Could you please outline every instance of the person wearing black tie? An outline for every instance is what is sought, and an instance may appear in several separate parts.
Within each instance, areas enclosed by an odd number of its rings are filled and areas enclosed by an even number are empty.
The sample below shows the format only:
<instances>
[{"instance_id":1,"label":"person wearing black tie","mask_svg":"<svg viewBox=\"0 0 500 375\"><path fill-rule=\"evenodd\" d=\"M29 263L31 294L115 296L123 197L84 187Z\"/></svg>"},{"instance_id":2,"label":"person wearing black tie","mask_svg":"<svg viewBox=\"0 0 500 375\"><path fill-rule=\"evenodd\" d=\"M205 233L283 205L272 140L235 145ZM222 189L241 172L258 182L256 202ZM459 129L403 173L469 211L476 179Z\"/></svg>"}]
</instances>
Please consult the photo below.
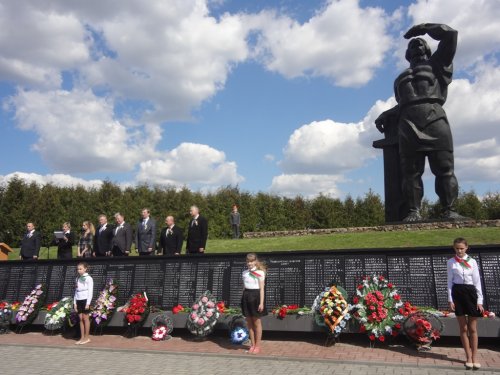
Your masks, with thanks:
<instances>
[{"instance_id":1,"label":"person wearing black tie","mask_svg":"<svg viewBox=\"0 0 500 375\"><path fill-rule=\"evenodd\" d=\"M112 256L129 256L132 244L133 233L132 232L132 228L129 224L125 222L124 217L121 213L117 213L114 215L117 225L114 230L114 235L112 241Z\"/></svg>"},{"instance_id":2,"label":"person wearing black tie","mask_svg":"<svg viewBox=\"0 0 500 375\"><path fill-rule=\"evenodd\" d=\"M165 220L166 227L162 229L160 237L160 248L164 256L165 255L180 255L182 250L183 240L183 231L179 227L175 225L175 221L173 216L168 216Z\"/></svg>"},{"instance_id":3,"label":"person wearing black tie","mask_svg":"<svg viewBox=\"0 0 500 375\"><path fill-rule=\"evenodd\" d=\"M65 222L62 226L63 232L63 238L55 238L55 245L56 243L58 248L57 257L59 259L72 259L72 250L75 239L74 233L71 230L71 226L69 222Z\"/></svg>"},{"instance_id":4,"label":"person wearing black tie","mask_svg":"<svg viewBox=\"0 0 500 375\"><path fill-rule=\"evenodd\" d=\"M192 206L190 209L190 213L192 217L189 226L187 239L186 252L189 254L202 254L205 252L207 237L208 239L208 224L207 220L199 214L199 208L196 206Z\"/></svg>"},{"instance_id":5,"label":"person wearing black tie","mask_svg":"<svg viewBox=\"0 0 500 375\"><path fill-rule=\"evenodd\" d=\"M98 218L99 222L99 225L95 233L94 240L94 245L92 251L92 255L95 257L112 256L112 241L114 233L114 229L112 225L108 223L106 215L101 214Z\"/></svg>"},{"instance_id":6,"label":"person wearing black tie","mask_svg":"<svg viewBox=\"0 0 500 375\"><path fill-rule=\"evenodd\" d=\"M38 259L41 242L41 236L39 232L35 230L35 226L33 222L28 222L26 226L27 227L27 231L23 238L21 242L20 255L20 259L25 260L34 259Z\"/></svg>"},{"instance_id":7,"label":"person wearing black tie","mask_svg":"<svg viewBox=\"0 0 500 375\"><path fill-rule=\"evenodd\" d=\"M150 209L144 208L141 213L142 219L137 223L135 243L136 245L136 249L140 256L146 256L153 255L154 253L156 242L156 228L157 230L156 221L150 217Z\"/></svg>"}]
</instances>

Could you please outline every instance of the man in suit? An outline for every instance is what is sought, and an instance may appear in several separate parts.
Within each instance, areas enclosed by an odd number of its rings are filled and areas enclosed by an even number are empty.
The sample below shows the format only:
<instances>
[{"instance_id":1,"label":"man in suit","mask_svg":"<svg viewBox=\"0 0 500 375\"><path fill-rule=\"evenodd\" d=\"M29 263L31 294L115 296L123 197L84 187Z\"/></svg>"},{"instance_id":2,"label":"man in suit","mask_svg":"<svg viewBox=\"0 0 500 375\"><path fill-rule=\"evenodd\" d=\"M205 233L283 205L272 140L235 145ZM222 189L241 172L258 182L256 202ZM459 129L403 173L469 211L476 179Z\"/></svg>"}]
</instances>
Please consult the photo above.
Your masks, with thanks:
<instances>
[{"instance_id":1,"label":"man in suit","mask_svg":"<svg viewBox=\"0 0 500 375\"><path fill-rule=\"evenodd\" d=\"M114 230L114 235L112 241L112 256L128 256L131 250L133 234L131 225L125 222L124 217L121 213L116 213L114 216L117 224Z\"/></svg>"},{"instance_id":2,"label":"man in suit","mask_svg":"<svg viewBox=\"0 0 500 375\"><path fill-rule=\"evenodd\" d=\"M157 230L156 221L150 217L150 211L148 208L144 208L141 213L142 219L137 223L135 243L136 245L136 249L139 253L140 256L146 256L153 255L154 253L156 242L156 228Z\"/></svg>"},{"instance_id":3,"label":"man in suit","mask_svg":"<svg viewBox=\"0 0 500 375\"><path fill-rule=\"evenodd\" d=\"M190 209L190 213L192 218L189 225L187 241L186 250L187 254L202 254L205 252L207 237L208 239L208 224L207 220L199 214L199 208L196 206L192 206Z\"/></svg>"},{"instance_id":4,"label":"man in suit","mask_svg":"<svg viewBox=\"0 0 500 375\"><path fill-rule=\"evenodd\" d=\"M21 242L20 255L20 259L26 260L33 259L38 259L41 242L41 236L39 232L35 230L35 226L33 222L28 222L26 226L27 231L23 238Z\"/></svg>"},{"instance_id":5,"label":"man in suit","mask_svg":"<svg viewBox=\"0 0 500 375\"><path fill-rule=\"evenodd\" d=\"M165 220L166 227L162 229L160 237L160 248L164 255L180 255L182 249L183 241L183 231L179 227L175 225L175 220L173 216L168 216Z\"/></svg>"},{"instance_id":6,"label":"man in suit","mask_svg":"<svg viewBox=\"0 0 500 375\"><path fill-rule=\"evenodd\" d=\"M99 225L97 229L94 237L93 256L95 257L112 256L112 241L114 233L114 229L112 225L107 223L107 218L105 215L101 214L98 219L99 221Z\"/></svg>"},{"instance_id":7,"label":"man in suit","mask_svg":"<svg viewBox=\"0 0 500 375\"><path fill-rule=\"evenodd\" d=\"M73 245L75 241L75 236L73 232L71 232L71 226L69 222L65 222L62 227L64 236L62 239L55 239L55 243L56 243L58 247L57 258L60 259L71 259L72 255Z\"/></svg>"}]
</instances>

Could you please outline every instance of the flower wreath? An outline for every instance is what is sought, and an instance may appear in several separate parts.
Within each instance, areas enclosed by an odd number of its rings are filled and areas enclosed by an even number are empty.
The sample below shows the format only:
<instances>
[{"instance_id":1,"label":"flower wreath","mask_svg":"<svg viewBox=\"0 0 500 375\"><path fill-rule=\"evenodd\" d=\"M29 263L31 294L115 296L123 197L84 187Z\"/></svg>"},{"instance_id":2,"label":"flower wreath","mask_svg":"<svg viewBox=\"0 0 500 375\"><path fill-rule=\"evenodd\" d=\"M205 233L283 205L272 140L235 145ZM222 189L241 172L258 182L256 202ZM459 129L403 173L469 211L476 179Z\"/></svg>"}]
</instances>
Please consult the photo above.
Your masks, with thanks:
<instances>
[{"instance_id":1,"label":"flower wreath","mask_svg":"<svg viewBox=\"0 0 500 375\"><path fill-rule=\"evenodd\" d=\"M440 334L443 330L444 326L440 319L434 314L423 311L418 311L409 315L405 320L403 324L404 332L408 338L419 346L430 346L432 342L440 338Z\"/></svg>"},{"instance_id":2,"label":"flower wreath","mask_svg":"<svg viewBox=\"0 0 500 375\"><path fill-rule=\"evenodd\" d=\"M45 292L45 284L38 284L30 293L24 300L18 311L16 315L16 323L20 326L28 325L35 319L41 307L43 306L46 295Z\"/></svg>"},{"instance_id":3,"label":"flower wreath","mask_svg":"<svg viewBox=\"0 0 500 375\"><path fill-rule=\"evenodd\" d=\"M48 330L54 330L61 329L66 321L68 319L72 309L73 303L73 298L69 297L65 297L49 310L45 317L44 323L44 327Z\"/></svg>"},{"instance_id":4,"label":"flower wreath","mask_svg":"<svg viewBox=\"0 0 500 375\"><path fill-rule=\"evenodd\" d=\"M216 300L212 295L210 291L205 291L199 299L192 306L192 312L188 315L187 328L191 333L199 337L204 337L210 334L214 328L220 315L216 305Z\"/></svg>"},{"instance_id":5,"label":"flower wreath","mask_svg":"<svg viewBox=\"0 0 500 375\"><path fill-rule=\"evenodd\" d=\"M3 334L8 332L10 326L12 314L12 305L7 302L3 301L1 302L0 303L0 334Z\"/></svg>"},{"instance_id":6,"label":"flower wreath","mask_svg":"<svg viewBox=\"0 0 500 375\"><path fill-rule=\"evenodd\" d=\"M156 316L152 321L152 340L157 341L168 340L172 337L170 335L174 329L173 322L169 315L165 313Z\"/></svg>"},{"instance_id":7,"label":"flower wreath","mask_svg":"<svg viewBox=\"0 0 500 375\"><path fill-rule=\"evenodd\" d=\"M382 276L375 276L371 277L367 276L363 280L361 284L357 286L356 296L353 299L354 307L354 315L360 324L360 332L366 332L369 336L369 340L384 342L386 337L390 335L396 336L401 328L401 323L404 319L399 310L403 305L401 298L393 284L389 282Z\"/></svg>"},{"instance_id":8,"label":"flower wreath","mask_svg":"<svg viewBox=\"0 0 500 375\"><path fill-rule=\"evenodd\" d=\"M116 308L116 304L118 288L118 284L115 280L111 278L106 283L104 289L100 293L95 303L92 308L90 316L94 324L99 327L105 327L109 323Z\"/></svg>"},{"instance_id":9,"label":"flower wreath","mask_svg":"<svg viewBox=\"0 0 500 375\"><path fill-rule=\"evenodd\" d=\"M125 314L125 319L128 325L132 325L137 327L141 325L147 317L149 311L147 294L143 291L142 293L138 293L132 296L122 310Z\"/></svg>"},{"instance_id":10,"label":"flower wreath","mask_svg":"<svg viewBox=\"0 0 500 375\"><path fill-rule=\"evenodd\" d=\"M230 340L232 344L241 345L250 339L249 331L248 331L245 317L242 315L233 315L230 320L228 324Z\"/></svg>"},{"instance_id":11,"label":"flower wreath","mask_svg":"<svg viewBox=\"0 0 500 375\"><path fill-rule=\"evenodd\" d=\"M334 337L338 337L343 330L347 327L347 321L352 317L349 313L350 307L346 300L347 293L342 287L332 286L327 288L316 297L312 308L315 313L317 323L328 327L331 333Z\"/></svg>"}]
</instances>

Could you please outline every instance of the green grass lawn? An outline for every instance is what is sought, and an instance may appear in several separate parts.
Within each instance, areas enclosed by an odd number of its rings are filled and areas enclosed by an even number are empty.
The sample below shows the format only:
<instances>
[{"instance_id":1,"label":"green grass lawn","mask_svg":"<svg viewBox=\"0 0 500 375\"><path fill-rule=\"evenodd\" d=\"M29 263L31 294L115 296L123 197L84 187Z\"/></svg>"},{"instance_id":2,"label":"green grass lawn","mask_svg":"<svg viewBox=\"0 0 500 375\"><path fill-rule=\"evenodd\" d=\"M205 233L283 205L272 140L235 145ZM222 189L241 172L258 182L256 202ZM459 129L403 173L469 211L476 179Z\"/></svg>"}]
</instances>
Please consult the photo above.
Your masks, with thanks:
<instances>
[{"instance_id":1,"label":"green grass lawn","mask_svg":"<svg viewBox=\"0 0 500 375\"><path fill-rule=\"evenodd\" d=\"M297 250L333 250L367 248L387 248L441 246L451 246L453 239L457 237L465 237L471 246L491 244L500 244L500 228L465 228L463 229L448 229L413 231L379 232L349 233L322 235L313 235L297 237L283 237L252 239L226 240L219 239L209 240L207 246L207 253L236 253ZM10 254L10 259L18 259L20 249L15 249L15 252ZM55 258L58 250L53 246L50 250L50 257ZM47 249L43 248L40 255L40 259L47 259ZM73 253L76 255L76 246ZM136 255L135 251L132 255Z\"/></svg>"}]
</instances>

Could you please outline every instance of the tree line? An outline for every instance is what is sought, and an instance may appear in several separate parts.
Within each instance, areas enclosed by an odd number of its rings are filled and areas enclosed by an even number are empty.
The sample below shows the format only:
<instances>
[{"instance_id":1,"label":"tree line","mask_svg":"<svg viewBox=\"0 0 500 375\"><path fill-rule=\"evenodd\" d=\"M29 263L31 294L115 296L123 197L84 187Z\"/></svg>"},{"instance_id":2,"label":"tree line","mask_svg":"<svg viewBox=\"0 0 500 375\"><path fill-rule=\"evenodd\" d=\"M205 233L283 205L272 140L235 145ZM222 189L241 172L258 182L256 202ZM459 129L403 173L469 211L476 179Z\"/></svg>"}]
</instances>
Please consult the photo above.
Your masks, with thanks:
<instances>
[{"instance_id":1,"label":"tree line","mask_svg":"<svg viewBox=\"0 0 500 375\"><path fill-rule=\"evenodd\" d=\"M60 228L63 222L69 221L77 234L83 221L89 220L97 224L97 216L102 213L108 216L108 221L114 223L113 215L117 212L124 214L126 221L133 225L140 219L141 208L149 208L153 217L158 221L158 227L161 228L167 215L173 215L176 219L177 225L186 230L190 219L189 211L190 205L197 205L202 213L209 221L209 238L231 238L229 215L233 204L238 205L242 220L241 232L258 231L274 231L304 229L310 228L314 229L382 225L384 221L384 205L381 197L370 190L362 197L355 198L348 196L344 199L332 198L321 194L310 199L299 196L291 198L260 192L253 194L233 186L220 187L217 191L205 193L191 191L185 187L180 189L172 186L156 186L140 185L123 189L113 182L105 181L99 188L69 187L59 187L51 184L41 185L34 183L28 183L18 178L14 178L0 188L0 241L16 247L25 231L25 226L28 221L33 221L44 236L45 246L52 238L52 232ZM456 205L457 211L464 216L476 219L500 219L500 193L490 193L480 198L473 192L461 192ZM423 217L438 217L441 210L439 203L424 201L422 211Z\"/></svg>"}]
</instances>

